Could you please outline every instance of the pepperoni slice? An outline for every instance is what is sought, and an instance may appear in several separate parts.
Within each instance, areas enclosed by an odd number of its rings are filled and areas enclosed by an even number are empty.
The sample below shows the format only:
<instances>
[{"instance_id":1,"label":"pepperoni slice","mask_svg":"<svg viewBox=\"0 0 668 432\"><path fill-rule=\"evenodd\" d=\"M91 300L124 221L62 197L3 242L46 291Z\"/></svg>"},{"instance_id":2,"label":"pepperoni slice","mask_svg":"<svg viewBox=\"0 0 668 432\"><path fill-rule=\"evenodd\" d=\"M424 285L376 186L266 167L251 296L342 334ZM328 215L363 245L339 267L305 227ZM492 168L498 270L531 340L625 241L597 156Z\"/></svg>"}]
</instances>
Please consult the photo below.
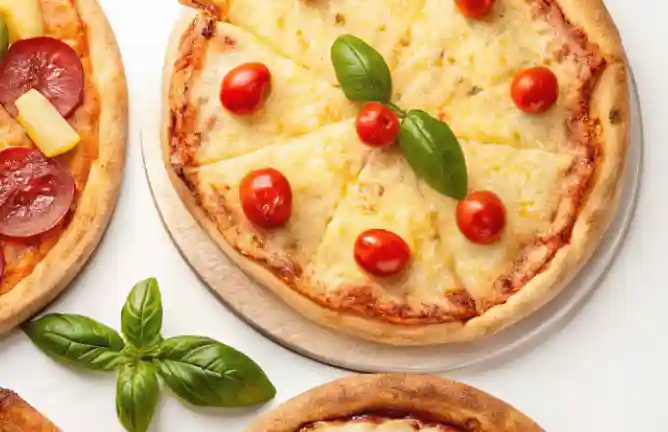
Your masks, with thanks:
<instances>
[{"instance_id":1,"label":"pepperoni slice","mask_svg":"<svg viewBox=\"0 0 668 432\"><path fill-rule=\"evenodd\" d=\"M17 238L32 237L47 232L59 224L67 214L73 204L75 189L75 181L65 166L53 159L47 159L39 151L20 147L10 147L0 152L0 234Z\"/></svg>"},{"instance_id":2,"label":"pepperoni slice","mask_svg":"<svg viewBox=\"0 0 668 432\"><path fill-rule=\"evenodd\" d=\"M47 36L17 41L11 46L0 64L0 101L10 113L17 113L13 102L29 90L34 88L47 97L64 117L69 116L81 103L83 99L84 75L82 63L76 52L67 44L59 40Z\"/></svg>"}]
</instances>

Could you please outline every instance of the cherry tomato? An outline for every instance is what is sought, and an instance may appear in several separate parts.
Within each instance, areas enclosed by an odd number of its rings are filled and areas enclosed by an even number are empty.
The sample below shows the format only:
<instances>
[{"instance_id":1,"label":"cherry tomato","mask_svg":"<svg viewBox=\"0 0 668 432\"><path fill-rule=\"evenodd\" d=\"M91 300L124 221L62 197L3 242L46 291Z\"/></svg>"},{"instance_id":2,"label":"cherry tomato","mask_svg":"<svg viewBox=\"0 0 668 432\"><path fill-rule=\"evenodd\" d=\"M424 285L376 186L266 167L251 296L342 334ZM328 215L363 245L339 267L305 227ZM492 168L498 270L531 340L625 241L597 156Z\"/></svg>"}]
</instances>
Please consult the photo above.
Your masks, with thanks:
<instances>
[{"instance_id":1,"label":"cherry tomato","mask_svg":"<svg viewBox=\"0 0 668 432\"><path fill-rule=\"evenodd\" d=\"M494 0L455 0L458 7L462 14L468 18L474 19L483 17L487 15L491 10L494 4Z\"/></svg>"},{"instance_id":2,"label":"cherry tomato","mask_svg":"<svg viewBox=\"0 0 668 432\"><path fill-rule=\"evenodd\" d=\"M74 179L65 166L53 159L47 159L39 151L20 147L10 147L0 152L0 234L16 238L28 238L47 232L59 224L71 209L76 189Z\"/></svg>"},{"instance_id":3,"label":"cherry tomato","mask_svg":"<svg viewBox=\"0 0 668 432\"><path fill-rule=\"evenodd\" d=\"M500 198L492 192L488 191L477 191L471 193L463 200L459 202L456 213L458 226L463 235L473 243L485 245L491 244L497 241L501 236L506 224L506 210Z\"/></svg>"},{"instance_id":4,"label":"cherry tomato","mask_svg":"<svg viewBox=\"0 0 668 432\"><path fill-rule=\"evenodd\" d=\"M271 89L271 74L268 68L262 63L247 63L236 67L225 76L222 82L220 94L220 99L223 106L232 113L239 115L246 115L251 114L261 108L269 94Z\"/></svg>"},{"instance_id":5,"label":"cherry tomato","mask_svg":"<svg viewBox=\"0 0 668 432\"><path fill-rule=\"evenodd\" d=\"M14 104L15 100L31 89L36 89L46 97L57 109L61 115L67 117L80 105L83 99L84 77L83 66L76 52L68 45L60 40L48 37L39 37L17 41L12 44L0 64L0 101L10 113L17 113Z\"/></svg>"},{"instance_id":6,"label":"cherry tomato","mask_svg":"<svg viewBox=\"0 0 668 432\"><path fill-rule=\"evenodd\" d=\"M559 96L559 86L557 77L551 70L545 67L534 67L522 71L516 75L512 83L511 96L518 108L527 113L536 114L545 112L555 104Z\"/></svg>"},{"instance_id":7,"label":"cherry tomato","mask_svg":"<svg viewBox=\"0 0 668 432\"><path fill-rule=\"evenodd\" d=\"M406 268L411 256L410 248L402 238L393 232L381 229L372 229L361 233L356 240L354 250L354 256L357 263L366 271L374 275L382 277L391 276L400 273Z\"/></svg>"},{"instance_id":8,"label":"cherry tomato","mask_svg":"<svg viewBox=\"0 0 668 432\"><path fill-rule=\"evenodd\" d=\"M274 228L283 225L290 219L292 212L292 191L290 183L282 173L272 168L266 168L250 172L242 181L239 190L242 208L247 218L255 225L265 229Z\"/></svg>"},{"instance_id":9,"label":"cherry tomato","mask_svg":"<svg viewBox=\"0 0 668 432\"><path fill-rule=\"evenodd\" d=\"M362 109L358 115L356 123L357 133L361 141L370 146L375 147L380 147L388 145L394 142L399 132L400 126L398 117L391 109L377 102L368 102Z\"/></svg>"}]
</instances>

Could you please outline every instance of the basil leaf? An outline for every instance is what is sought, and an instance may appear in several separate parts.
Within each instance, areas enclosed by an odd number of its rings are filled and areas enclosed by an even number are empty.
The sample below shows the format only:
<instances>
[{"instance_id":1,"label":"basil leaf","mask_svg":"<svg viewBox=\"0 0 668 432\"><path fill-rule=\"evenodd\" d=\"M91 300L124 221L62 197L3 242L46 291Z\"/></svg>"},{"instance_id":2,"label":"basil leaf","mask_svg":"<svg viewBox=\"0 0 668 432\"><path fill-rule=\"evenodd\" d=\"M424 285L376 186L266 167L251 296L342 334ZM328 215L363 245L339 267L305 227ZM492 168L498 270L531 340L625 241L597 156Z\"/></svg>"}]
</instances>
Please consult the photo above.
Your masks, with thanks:
<instances>
[{"instance_id":1,"label":"basil leaf","mask_svg":"<svg viewBox=\"0 0 668 432\"><path fill-rule=\"evenodd\" d=\"M121 353L124 347L124 342L117 332L105 325L86 317L78 315L50 314L23 326L23 330L36 346L55 359L88 369L99 370L112 370L126 360Z\"/></svg>"},{"instance_id":2,"label":"basil leaf","mask_svg":"<svg viewBox=\"0 0 668 432\"><path fill-rule=\"evenodd\" d=\"M392 80L389 68L381 54L362 40L352 35L344 35L337 38L331 48L331 58L337 78L347 98L353 101L375 101L385 103L389 102L392 94Z\"/></svg>"},{"instance_id":3,"label":"basil leaf","mask_svg":"<svg viewBox=\"0 0 668 432\"><path fill-rule=\"evenodd\" d=\"M447 124L432 117L424 111L418 110L410 110L402 123L399 138L399 145L407 161L419 177L423 178L432 188L445 195L457 199L462 199L467 195L468 181L466 161L463 152L457 139Z\"/></svg>"},{"instance_id":4,"label":"basil leaf","mask_svg":"<svg viewBox=\"0 0 668 432\"><path fill-rule=\"evenodd\" d=\"M117 380L116 409L118 418L120 422L128 432L146 432L153 418L158 401L160 388L154 368L150 363L142 362L125 364L121 369Z\"/></svg>"},{"instance_id":5,"label":"basil leaf","mask_svg":"<svg viewBox=\"0 0 668 432\"><path fill-rule=\"evenodd\" d=\"M121 314L121 330L127 341L138 348L144 348L153 346L161 341L160 330L161 332L163 317L163 310L161 300L161 294L159 289L157 280L154 278L150 278L136 284L128 296Z\"/></svg>"},{"instance_id":6,"label":"basil leaf","mask_svg":"<svg viewBox=\"0 0 668 432\"><path fill-rule=\"evenodd\" d=\"M235 407L253 405L270 400L275 396L276 390L260 367L245 355L230 347L209 338L192 336L183 336L168 339L163 342L155 364L158 372L164 381L179 397L196 406Z\"/></svg>"}]
</instances>

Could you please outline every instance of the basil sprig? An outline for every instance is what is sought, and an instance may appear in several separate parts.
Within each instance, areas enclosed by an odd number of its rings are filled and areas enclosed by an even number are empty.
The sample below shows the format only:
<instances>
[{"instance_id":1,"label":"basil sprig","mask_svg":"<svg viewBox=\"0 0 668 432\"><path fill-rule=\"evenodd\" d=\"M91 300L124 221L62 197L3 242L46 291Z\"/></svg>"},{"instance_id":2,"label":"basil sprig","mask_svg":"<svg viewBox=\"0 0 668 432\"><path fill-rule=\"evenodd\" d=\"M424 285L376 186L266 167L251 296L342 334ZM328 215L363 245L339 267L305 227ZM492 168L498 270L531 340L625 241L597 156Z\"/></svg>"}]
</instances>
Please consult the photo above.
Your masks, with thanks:
<instances>
[{"instance_id":1,"label":"basil sprig","mask_svg":"<svg viewBox=\"0 0 668 432\"><path fill-rule=\"evenodd\" d=\"M55 359L82 368L105 371L118 370L116 409L119 421L128 432L146 432L153 418L159 398L160 388L158 377L178 396L192 405L211 407L238 407L259 404L272 399L276 394L276 389L261 368L251 359L242 353L211 338L192 336L184 336L165 339L161 336L163 313L161 294L156 280L151 278L137 283L128 296L121 314L122 335L104 324L80 315L50 314L24 325L23 330L38 348Z\"/></svg>"},{"instance_id":2,"label":"basil sprig","mask_svg":"<svg viewBox=\"0 0 668 432\"><path fill-rule=\"evenodd\" d=\"M356 102L381 102L394 111L402 120L398 144L408 163L417 175L438 192L455 199L465 198L468 188L468 179L466 162L459 142L447 124L420 110L405 111L391 102L393 84L389 67L379 52L362 40L352 35L343 35L336 39L331 48L331 60L339 83L347 98Z\"/></svg>"}]
</instances>

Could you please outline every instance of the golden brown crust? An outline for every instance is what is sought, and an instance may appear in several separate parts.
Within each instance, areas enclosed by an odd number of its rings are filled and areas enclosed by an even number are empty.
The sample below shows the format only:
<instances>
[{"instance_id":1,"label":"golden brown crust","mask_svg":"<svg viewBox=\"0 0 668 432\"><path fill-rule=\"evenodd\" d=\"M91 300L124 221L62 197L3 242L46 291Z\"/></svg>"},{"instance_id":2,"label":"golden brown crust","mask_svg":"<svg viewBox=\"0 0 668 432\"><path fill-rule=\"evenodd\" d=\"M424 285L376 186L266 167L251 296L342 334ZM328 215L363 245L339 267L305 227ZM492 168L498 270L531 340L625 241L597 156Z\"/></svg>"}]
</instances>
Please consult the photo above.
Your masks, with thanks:
<instances>
[{"instance_id":1,"label":"golden brown crust","mask_svg":"<svg viewBox=\"0 0 668 432\"><path fill-rule=\"evenodd\" d=\"M60 432L60 429L12 391L0 388L0 431L5 432Z\"/></svg>"},{"instance_id":2,"label":"golden brown crust","mask_svg":"<svg viewBox=\"0 0 668 432\"><path fill-rule=\"evenodd\" d=\"M35 314L62 292L82 267L101 239L114 209L121 183L127 134L127 85L121 57L113 32L97 0L75 0L80 18L86 27L93 71L93 79L97 90L101 108L98 128L99 144L98 158L92 163L84 190L77 204L77 209L69 225L56 244L27 277L20 282L8 293L0 297L0 333L6 332Z\"/></svg>"},{"instance_id":3,"label":"golden brown crust","mask_svg":"<svg viewBox=\"0 0 668 432\"><path fill-rule=\"evenodd\" d=\"M255 279L266 286L298 312L319 324L370 340L395 345L421 345L472 340L497 332L526 317L547 303L561 291L589 259L609 225L616 211L621 189L619 183L624 173L628 140L629 114L629 87L623 49L616 29L602 2L598 0L583 5L581 0L560 0L559 6L567 21L589 36L590 42L598 44L607 64L591 93L589 115L597 123L599 152L596 156L596 172L589 185L589 190L580 206L578 215L567 243L560 246L546 267L538 269L538 273L518 291L504 297L503 301L468 321L423 325L394 324L330 309L302 295L289 285L276 278L275 274L259 264L238 253L223 236L214 222L204 213L192 193L168 165L168 172L181 198L200 224L234 263ZM165 88L167 93L173 64L178 56L178 44L173 41L165 67ZM168 116L165 112L165 123L162 128L164 151L168 156ZM180 24L175 30L173 38L177 42L186 27ZM547 2L547 0L526 0L530 2Z\"/></svg>"},{"instance_id":4,"label":"golden brown crust","mask_svg":"<svg viewBox=\"0 0 668 432\"><path fill-rule=\"evenodd\" d=\"M379 375L357 375L332 382L311 390L288 401L250 425L244 432L299 432L302 427L318 421L345 419L357 415L380 411L396 411L425 417L452 427L467 431L471 430L489 432L539 432L543 430L532 420L506 403L486 393L466 385L434 376L411 374L381 374Z\"/></svg>"}]
</instances>

